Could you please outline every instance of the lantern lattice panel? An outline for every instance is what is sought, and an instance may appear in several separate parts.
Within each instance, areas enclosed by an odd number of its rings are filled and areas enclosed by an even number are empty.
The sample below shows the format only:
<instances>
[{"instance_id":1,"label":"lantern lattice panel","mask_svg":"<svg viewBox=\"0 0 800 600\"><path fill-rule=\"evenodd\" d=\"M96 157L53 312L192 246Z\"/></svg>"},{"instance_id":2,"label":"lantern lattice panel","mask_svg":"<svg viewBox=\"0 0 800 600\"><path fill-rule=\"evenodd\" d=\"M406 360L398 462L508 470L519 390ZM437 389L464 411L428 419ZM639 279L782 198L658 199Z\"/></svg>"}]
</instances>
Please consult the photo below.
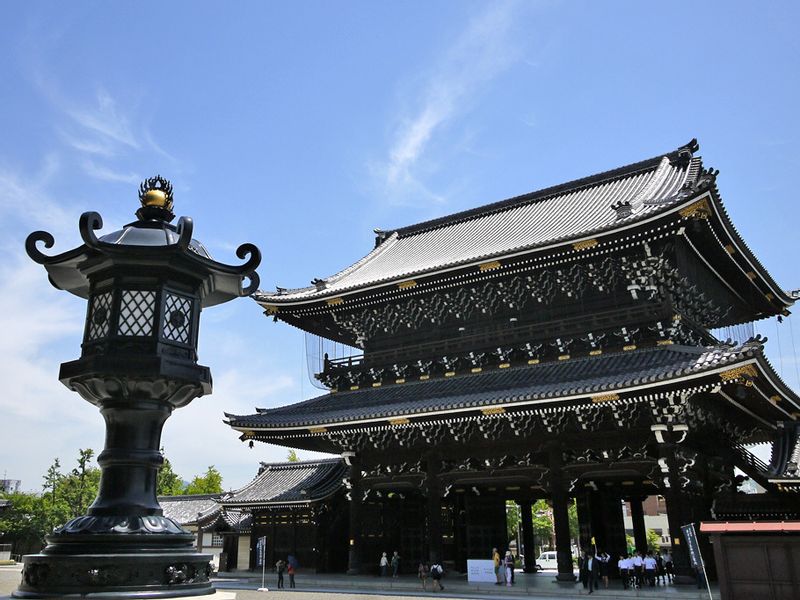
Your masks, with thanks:
<instances>
[{"instance_id":1,"label":"lantern lattice panel","mask_svg":"<svg viewBox=\"0 0 800 600\"><path fill-rule=\"evenodd\" d=\"M190 329L192 317L192 303L190 299L179 295L168 293L166 296L162 326L162 334L165 339L185 344L190 343Z\"/></svg>"},{"instance_id":2,"label":"lantern lattice panel","mask_svg":"<svg viewBox=\"0 0 800 600\"><path fill-rule=\"evenodd\" d=\"M153 322L155 311L155 291L124 290L121 295L118 328L118 334L125 336L151 336L153 332Z\"/></svg>"},{"instance_id":3,"label":"lantern lattice panel","mask_svg":"<svg viewBox=\"0 0 800 600\"><path fill-rule=\"evenodd\" d=\"M87 338L90 340L96 340L107 336L109 332L112 297L111 291L94 296L92 301L88 326Z\"/></svg>"}]
</instances>

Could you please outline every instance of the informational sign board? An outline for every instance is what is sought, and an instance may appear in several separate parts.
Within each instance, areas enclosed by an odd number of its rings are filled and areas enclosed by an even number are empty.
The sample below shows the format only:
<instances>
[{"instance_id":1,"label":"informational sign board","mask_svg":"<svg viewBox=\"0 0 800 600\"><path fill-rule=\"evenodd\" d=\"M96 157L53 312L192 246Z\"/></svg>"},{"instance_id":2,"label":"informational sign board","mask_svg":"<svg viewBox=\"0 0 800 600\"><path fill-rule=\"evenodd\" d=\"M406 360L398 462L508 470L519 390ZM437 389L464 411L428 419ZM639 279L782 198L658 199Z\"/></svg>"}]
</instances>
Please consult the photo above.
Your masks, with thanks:
<instances>
[{"instance_id":1,"label":"informational sign board","mask_svg":"<svg viewBox=\"0 0 800 600\"><path fill-rule=\"evenodd\" d=\"M494 568L494 560L487 560L467 559L468 578L468 582L473 583L485 582L494 583L497 581Z\"/></svg>"},{"instance_id":2,"label":"informational sign board","mask_svg":"<svg viewBox=\"0 0 800 600\"><path fill-rule=\"evenodd\" d=\"M681 526L682 533L686 541L688 557L693 568L703 570L704 568L703 560L693 522L686 525Z\"/></svg>"},{"instance_id":3,"label":"informational sign board","mask_svg":"<svg viewBox=\"0 0 800 600\"><path fill-rule=\"evenodd\" d=\"M256 563L258 567L263 567L265 563L266 547L266 536L258 538L256 546Z\"/></svg>"}]
</instances>

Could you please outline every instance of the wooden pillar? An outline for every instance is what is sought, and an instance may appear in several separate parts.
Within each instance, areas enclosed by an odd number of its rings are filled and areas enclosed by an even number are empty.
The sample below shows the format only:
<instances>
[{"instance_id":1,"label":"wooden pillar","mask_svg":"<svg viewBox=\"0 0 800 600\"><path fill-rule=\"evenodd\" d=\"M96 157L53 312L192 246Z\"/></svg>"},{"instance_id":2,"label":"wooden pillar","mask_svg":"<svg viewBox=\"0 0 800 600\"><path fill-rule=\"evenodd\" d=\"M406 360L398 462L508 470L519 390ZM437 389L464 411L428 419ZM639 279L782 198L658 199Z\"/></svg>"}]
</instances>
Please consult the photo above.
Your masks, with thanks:
<instances>
[{"instance_id":1,"label":"wooden pillar","mask_svg":"<svg viewBox=\"0 0 800 600\"><path fill-rule=\"evenodd\" d=\"M349 472L349 479L351 486L350 491L349 514L349 542L348 565L347 575L356 575L361 573L361 558L360 554L361 546L361 516L362 494L360 459L354 454L351 453L345 456L345 460L349 463L350 467Z\"/></svg>"},{"instance_id":2,"label":"wooden pillar","mask_svg":"<svg viewBox=\"0 0 800 600\"><path fill-rule=\"evenodd\" d=\"M612 560L608 566L610 575L616 577L618 571L617 564L619 557L627 551L627 545L621 496L609 489L606 489L603 495L603 511L605 522L605 540L602 546L598 543L598 549L607 553L611 556Z\"/></svg>"},{"instance_id":3,"label":"wooden pillar","mask_svg":"<svg viewBox=\"0 0 800 600\"><path fill-rule=\"evenodd\" d=\"M660 463L667 466L667 471L662 492L667 504L667 511L668 523L671 540L671 552L673 559L673 567L675 574L675 583L692 584L697 579L691 565L681 530L681 526L692 522L692 513L687 493L681 489L676 456L677 444L663 443L659 445Z\"/></svg>"},{"instance_id":4,"label":"wooden pillar","mask_svg":"<svg viewBox=\"0 0 800 600\"><path fill-rule=\"evenodd\" d=\"M634 497L629 499L630 504L635 546L637 552L643 552L647 550L647 538L642 501L643 503L643 498L639 497Z\"/></svg>"},{"instance_id":5,"label":"wooden pillar","mask_svg":"<svg viewBox=\"0 0 800 600\"><path fill-rule=\"evenodd\" d=\"M562 452L560 446L554 445L550 450L550 487L553 510L553 515L558 568L557 581L575 581L571 551L571 543L569 525L569 496L564 479L562 469Z\"/></svg>"},{"instance_id":6,"label":"wooden pillar","mask_svg":"<svg viewBox=\"0 0 800 600\"><path fill-rule=\"evenodd\" d=\"M526 500L519 503L521 514L522 542L524 553L524 573L536 573L535 550L535 546L532 516L532 504L530 500Z\"/></svg>"},{"instance_id":7,"label":"wooden pillar","mask_svg":"<svg viewBox=\"0 0 800 600\"><path fill-rule=\"evenodd\" d=\"M579 539L579 546L582 550L590 547L593 534L590 494L588 490L581 493L576 494L576 506L578 519Z\"/></svg>"},{"instance_id":8,"label":"wooden pillar","mask_svg":"<svg viewBox=\"0 0 800 600\"><path fill-rule=\"evenodd\" d=\"M428 457L427 464L426 484L427 492L427 526L429 539L428 542L429 554L428 558L431 564L442 561L442 496L441 483L439 477L439 460L437 456L433 455Z\"/></svg>"}]
</instances>

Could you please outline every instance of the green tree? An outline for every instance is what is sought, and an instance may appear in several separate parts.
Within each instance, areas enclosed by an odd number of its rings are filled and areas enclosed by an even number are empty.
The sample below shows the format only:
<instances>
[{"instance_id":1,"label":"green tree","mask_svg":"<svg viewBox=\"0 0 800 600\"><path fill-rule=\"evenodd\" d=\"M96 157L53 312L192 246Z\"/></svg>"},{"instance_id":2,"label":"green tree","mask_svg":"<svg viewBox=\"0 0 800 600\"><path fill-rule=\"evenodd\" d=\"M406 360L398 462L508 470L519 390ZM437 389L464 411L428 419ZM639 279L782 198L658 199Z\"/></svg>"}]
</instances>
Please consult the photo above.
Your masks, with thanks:
<instances>
[{"instance_id":1,"label":"green tree","mask_svg":"<svg viewBox=\"0 0 800 600\"><path fill-rule=\"evenodd\" d=\"M512 500L506 500L506 507L507 535L509 540L516 538L519 528L521 512L516 502Z\"/></svg>"},{"instance_id":2,"label":"green tree","mask_svg":"<svg viewBox=\"0 0 800 600\"><path fill-rule=\"evenodd\" d=\"M218 470L213 465L208 467L207 471L201 476L195 476L183 492L188 495L195 494L217 494L222 492L222 477Z\"/></svg>"},{"instance_id":3,"label":"green tree","mask_svg":"<svg viewBox=\"0 0 800 600\"><path fill-rule=\"evenodd\" d=\"M42 502L40 506L42 511L42 519L45 524L45 531L48 532L69 520L70 511L69 507L64 500L61 493L61 486L64 476L60 470L61 466L58 458L55 458L53 463L48 469L44 477Z\"/></svg>"},{"instance_id":4,"label":"green tree","mask_svg":"<svg viewBox=\"0 0 800 600\"><path fill-rule=\"evenodd\" d=\"M22 547L38 550L43 544L45 535L48 530L47 513L43 505L43 496L33 493L14 492L16 493L0 494L0 497L10 501L10 506L0 512L0 536L14 545L14 553L20 552Z\"/></svg>"},{"instance_id":5,"label":"green tree","mask_svg":"<svg viewBox=\"0 0 800 600\"><path fill-rule=\"evenodd\" d=\"M661 536L657 532L652 529L647 529L646 533L647 539L647 545L649 550L657 551L660 547L661 540Z\"/></svg>"},{"instance_id":6,"label":"green tree","mask_svg":"<svg viewBox=\"0 0 800 600\"><path fill-rule=\"evenodd\" d=\"M297 454L295 449L290 449L287 456L287 461L290 462L299 462L299 458Z\"/></svg>"},{"instance_id":7,"label":"green tree","mask_svg":"<svg viewBox=\"0 0 800 600\"><path fill-rule=\"evenodd\" d=\"M158 472L157 481L157 495L161 496L174 495L180 495L184 493L184 485L179 475L175 473L169 460L165 457L162 465ZM164 450L162 447L161 451L163 455Z\"/></svg>"},{"instance_id":8,"label":"green tree","mask_svg":"<svg viewBox=\"0 0 800 600\"><path fill-rule=\"evenodd\" d=\"M59 482L60 494L69 509L69 517L73 518L84 514L98 493L101 472L99 468L90 464L95 452L91 449L79 449L78 464L69 474L61 477Z\"/></svg>"}]
</instances>

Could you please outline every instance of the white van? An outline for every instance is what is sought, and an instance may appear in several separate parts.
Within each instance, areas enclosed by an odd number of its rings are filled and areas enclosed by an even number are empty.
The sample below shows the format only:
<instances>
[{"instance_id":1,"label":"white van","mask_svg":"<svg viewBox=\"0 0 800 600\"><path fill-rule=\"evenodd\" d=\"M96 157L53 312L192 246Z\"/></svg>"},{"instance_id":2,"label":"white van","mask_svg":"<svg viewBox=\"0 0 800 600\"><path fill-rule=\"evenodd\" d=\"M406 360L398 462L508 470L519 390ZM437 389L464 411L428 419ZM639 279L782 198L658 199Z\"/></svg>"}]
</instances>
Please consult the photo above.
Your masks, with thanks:
<instances>
[{"instance_id":1,"label":"white van","mask_svg":"<svg viewBox=\"0 0 800 600\"><path fill-rule=\"evenodd\" d=\"M537 570L553 569L554 570L558 568L557 559L557 551L547 551L541 553L539 557L536 560L536 564Z\"/></svg>"}]
</instances>

